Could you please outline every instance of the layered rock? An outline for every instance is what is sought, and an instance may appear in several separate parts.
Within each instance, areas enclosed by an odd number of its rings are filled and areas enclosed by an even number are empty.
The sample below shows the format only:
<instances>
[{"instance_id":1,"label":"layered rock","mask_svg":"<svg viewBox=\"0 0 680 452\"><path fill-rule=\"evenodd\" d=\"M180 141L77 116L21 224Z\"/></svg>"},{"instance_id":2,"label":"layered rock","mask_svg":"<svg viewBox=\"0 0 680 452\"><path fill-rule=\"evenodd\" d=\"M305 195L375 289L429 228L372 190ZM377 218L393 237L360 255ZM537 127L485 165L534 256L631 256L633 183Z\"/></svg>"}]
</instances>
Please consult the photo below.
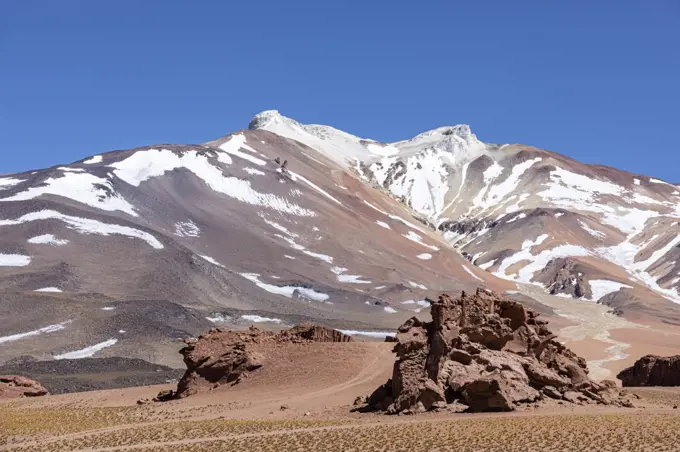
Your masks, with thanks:
<instances>
[{"instance_id":1,"label":"layered rock","mask_svg":"<svg viewBox=\"0 0 680 452\"><path fill-rule=\"evenodd\" d=\"M217 328L211 330L197 339L185 339L186 346L180 350L187 369L180 381L174 397L181 398L218 387L224 384L235 384L247 377L249 373L265 365L266 357L263 351L266 346L285 343L302 344L313 342L353 342L351 337L335 330L308 324L304 324L279 332L263 331L251 326L247 331L228 331Z\"/></svg>"},{"instance_id":2,"label":"layered rock","mask_svg":"<svg viewBox=\"0 0 680 452\"><path fill-rule=\"evenodd\" d=\"M424 322L415 317L408 320L399 328L394 349L397 356L391 380L376 390L368 399L369 408L390 413L411 413L428 410L455 402L460 402L468 406L470 411L511 411L523 404L536 402L548 398L559 399L568 402L631 405L621 397L614 382L608 381L599 383L589 380L586 361L555 340L555 336L535 311L528 310L520 303L502 298L494 292L479 289L473 297L463 293L459 299L454 300L445 294L440 296L438 301L431 301L432 322Z\"/></svg>"},{"instance_id":3,"label":"layered rock","mask_svg":"<svg viewBox=\"0 0 680 452\"><path fill-rule=\"evenodd\" d=\"M50 393L39 382L25 377L11 375L13 376L0 376L0 398L36 397L48 395Z\"/></svg>"},{"instance_id":4,"label":"layered rock","mask_svg":"<svg viewBox=\"0 0 680 452\"><path fill-rule=\"evenodd\" d=\"M680 386L680 355L668 357L662 357L654 355L647 355L636 361L633 366L625 369L618 374L617 378L621 380L624 387L645 386Z\"/></svg>"}]
</instances>

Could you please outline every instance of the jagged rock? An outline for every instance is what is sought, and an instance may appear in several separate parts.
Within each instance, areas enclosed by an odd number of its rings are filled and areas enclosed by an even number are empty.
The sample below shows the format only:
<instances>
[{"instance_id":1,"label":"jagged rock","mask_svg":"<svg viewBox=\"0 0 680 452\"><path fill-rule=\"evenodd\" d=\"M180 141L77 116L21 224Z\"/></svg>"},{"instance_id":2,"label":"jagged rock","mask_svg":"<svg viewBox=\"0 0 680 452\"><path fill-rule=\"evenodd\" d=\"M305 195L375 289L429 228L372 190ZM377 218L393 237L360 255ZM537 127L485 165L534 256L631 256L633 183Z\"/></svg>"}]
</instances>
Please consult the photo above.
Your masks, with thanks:
<instances>
[{"instance_id":1,"label":"jagged rock","mask_svg":"<svg viewBox=\"0 0 680 452\"><path fill-rule=\"evenodd\" d=\"M252 327L246 331L226 331L215 327L197 339L185 339L186 346L180 350L187 368L186 372L179 382L174 398L183 398L204 391L215 389L224 384L236 384L248 377L249 373L262 367L265 363L265 357L261 352L261 347L267 344L279 344L284 343L301 344L313 342L349 342L354 340L350 337L334 330L309 324L304 324L279 332L268 332Z\"/></svg>"},{"instance_id":2,"label":"jagged rock","mask_svg":"<svg viewBox=\"0 0 680 452\"><path fill-rule=\"evenodd\" d=\"M10 375L12 376L0 376L0 398L32 397L36 397L48 395L50 393L39 382L22 376Z\"/></svg>"},{"instance_id":3,"label":"jagged rock","mask_svg":"<svg viewBox=\"0 0 680 452\"><path fill-rule=\"evenodd\" d=\"M646 355L635 362L633 366L625 369L618 374L617 378L621 380L624 387L639 386L680 386L680 355L668 357L662 357L654 355Z\"/></svg>"},{"instance_id":4,"label":"jagged rock","mask_svg":"<svg viewBox=\"0 0 680 452\"><path fill-rule=\"evenodd\" d=\"M408 320L399 328L394 349L397 356L391 381L376 390L368 399L368 408L389 413L409 414L440 407L442 403L464 402L470 411L510 411L521 405L538 403L546 397L577 403L595 403L624 405L625 401L613 382L596 383L589 379L586 362L557 341L544 320L539 320L538 315L517 302L505 299L493 292L479 288L473 297L464 293L456 301L444 293L437 301L431 301L432 322L425 322L415 317Z\"/></svg>"}]
</instances>

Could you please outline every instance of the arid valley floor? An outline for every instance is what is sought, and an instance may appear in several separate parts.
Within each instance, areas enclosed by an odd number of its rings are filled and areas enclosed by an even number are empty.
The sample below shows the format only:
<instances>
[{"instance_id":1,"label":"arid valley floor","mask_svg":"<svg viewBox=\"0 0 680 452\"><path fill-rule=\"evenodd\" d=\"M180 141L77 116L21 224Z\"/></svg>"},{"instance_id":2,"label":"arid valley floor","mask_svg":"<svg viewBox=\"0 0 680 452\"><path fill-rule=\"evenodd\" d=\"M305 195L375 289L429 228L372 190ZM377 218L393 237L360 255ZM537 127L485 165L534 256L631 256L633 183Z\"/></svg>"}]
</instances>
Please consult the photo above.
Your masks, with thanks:
<instances>
[{"instance_id":1,"label":"arid valley floor","mask_svg":"<svg viewBox=\"0 0 680 452\"><path fill-rule=\"evenodd\" d=\"M630 392L637 395L636 408L570 407L556 403L553 407L537 409L528 408L509 414L430 413L412 416L392 416L351 412L354 398L370 393L390 375L393 361L390 344L374 342L318 343L294 347L282 345L276 360L238 385L176 401L137 405L138 399L152 396L169 385L80 393L4 402L0 405L0 449L16 451L189 451L240 450L259 451L391 451L424 450L489 451L676 451L680 442L680 412L672 407L680 403L680 391L667 388L632 388Z\"/></svg>"}]
</instances>

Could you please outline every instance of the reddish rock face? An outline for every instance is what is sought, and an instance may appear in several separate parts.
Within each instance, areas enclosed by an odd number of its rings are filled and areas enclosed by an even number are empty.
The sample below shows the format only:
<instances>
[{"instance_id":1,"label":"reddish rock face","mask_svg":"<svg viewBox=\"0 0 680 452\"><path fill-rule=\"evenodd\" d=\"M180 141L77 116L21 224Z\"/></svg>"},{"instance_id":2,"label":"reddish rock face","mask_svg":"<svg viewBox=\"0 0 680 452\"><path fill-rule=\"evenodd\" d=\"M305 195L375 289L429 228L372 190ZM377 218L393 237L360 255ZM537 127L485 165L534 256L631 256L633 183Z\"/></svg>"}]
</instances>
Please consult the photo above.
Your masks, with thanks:
<instances>
[{"instance_id":1,"label":"reddish rock face","mask_svg":"<svg viewBox=\"0 0 680 452\"><path fill-rule=\"evenodd\" d=\"M680 386L680 355L668 357L663 357L652 355L647 355L635 362L634 365L620 372L616 377L621 380L624 387L639 386Z\"/></svg>"},{"instance_id":2,"label":"reddish rock face","mask_svg":"<svg viewBox=\"0 0 680 452\"><path fill-rule=\"evenodd\" d=\"M266 365L265 357L260 351L260 345L287 343L300 344L314 342L352 342L352 338L335 330L308 324L304 324L277 333L262 331L252 326L248 331L227 331L215 328L195 340L185 340L186 346L180 350L187 369L179 383L175 397L182 398L218 387L224 384L236 384L247 377L249 373Z\"/></svg>"},{"instance_id":3,"label":"reddish rock face","mask_svg":"<svg viewBox=\"0 0 680 452\"><path fill-rule=\"evenodd\" d=\"M596 383L589 379L585 361L555 340L555 336L535 312L525 309L521 303L503 299L499 294L479 288L473 297L464 293L456 300L444 294L431 304L432 322L424 322L414 317L405 322L399 329L394 350L397 356L392 378L367 399L369 408L390 413L411 413L428 410L446 403L460 402L468 406L470 411L510 411L522 404L537 402L547 397L578 403L630 404L621 398L615 384L611 382Z\"/></svg>"},{"instance_id":4,"label":"reddish rock face","mask_svg":"<svg viewBox=\"0 0 680 452\"><path fill-rule=\"evenodd\" d=\"M0 398L33 397L44 396L50 393L38 382L28 378L20 376L0 376Z\"/></svg>"}]
</instances>

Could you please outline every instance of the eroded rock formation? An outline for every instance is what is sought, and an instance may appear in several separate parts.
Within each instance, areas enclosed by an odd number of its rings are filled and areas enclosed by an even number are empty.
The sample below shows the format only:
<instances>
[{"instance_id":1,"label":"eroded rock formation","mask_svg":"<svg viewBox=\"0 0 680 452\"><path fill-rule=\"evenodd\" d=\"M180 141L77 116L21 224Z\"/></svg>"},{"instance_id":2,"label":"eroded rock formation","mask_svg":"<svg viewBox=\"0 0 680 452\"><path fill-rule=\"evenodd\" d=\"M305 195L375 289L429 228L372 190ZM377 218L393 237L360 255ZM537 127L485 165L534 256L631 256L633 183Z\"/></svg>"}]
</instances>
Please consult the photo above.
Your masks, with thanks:
<instances>
[{"instance_id":1,"label":"eroded rock formation","mask_svg":"<svg viewBox=\"0 0 680 452\"><path fill-rule=\"evenodd\" d=\"M352 338L336 330L308 324L304 324L279 332L271 332L263 331L251 326L247 331L228 331L217 328L211 330L197 339L185 339L186 346L180 350L187 368L186 372L179 382L174 397L181 398L218 387L223 384L235 384L247 377L249 373L265 365L266 359L262 346L285 343L302 344L312 342L352 342Z\"/></svg>"},{"instance_id":2,"label":"eroded rock formation","mask_svg":"<svg viewBox=\"0 0 680 452\"><path fill-rule=\"evenodd\" d=\"M621 380L624 387L645 386L680 386L680 355L668 357L662 357L654 355L646 355L635 362L633 366L625 369L618 374L617 378Z\"/></svg>"},{"instance_id":3,"label":"eroded rock formation","mask_svg":"<svg viewBox=\"0 0 680 452\"><path fill-rule=\"evenodd\" d=\"M415 317L408 320L399 328L394 349L397 356L391 380L376 390L368 399L368 408L389 413L415 413L457 402L467 405L470 411L510 411L522 404L537 402L547 398L558 399L573 403L592 403L630 405L629 401L622 398L614 382L604 381L599 383L589 380L586 361L557 341L544 320L539 319L537 314L517 302L505 299L493 292L480 289L472 297L464 293L455 300L444 294L431 307L432 322L423 322Z\"/></svg>"},{"instance_id":4,"label":"eroded rock formation","mask_svg":"<svg viewBox=\"0 0 680 452\"><path fill-rule=\"evenodd\" d=\"M0 398L36 397L48 395L50 393L39 382L25 377L11 375L13 376L0 376Z\"/></svg>"}]
</instances>

